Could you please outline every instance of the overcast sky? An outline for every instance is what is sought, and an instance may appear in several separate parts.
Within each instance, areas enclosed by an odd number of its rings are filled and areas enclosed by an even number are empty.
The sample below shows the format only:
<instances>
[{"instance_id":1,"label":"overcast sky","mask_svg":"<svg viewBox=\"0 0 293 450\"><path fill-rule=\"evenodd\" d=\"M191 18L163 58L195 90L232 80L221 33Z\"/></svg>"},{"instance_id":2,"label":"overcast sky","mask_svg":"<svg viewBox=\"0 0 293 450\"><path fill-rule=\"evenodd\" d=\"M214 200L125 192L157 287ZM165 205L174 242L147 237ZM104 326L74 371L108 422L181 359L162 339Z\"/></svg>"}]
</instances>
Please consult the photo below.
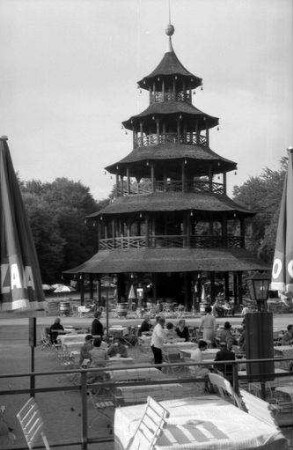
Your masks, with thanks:
<instances>
[{"instance_id":1,"label":"overcast sky","mask_svg":"<svg viewBox=\"0 0 293 450\"><path fill-rule=\"evenodd\" d=\"M107 198L114 180L103 174L103 168L127 155L131 151L132 138L121 129L121 122L147 107L148 93L139 93L136 82L156 68L167 48L167 38L164 31L168 22L168 0L0 0L0 135L7 135L15 169L23 180L34 179L51 181L58 177L67 177L86 185L97 200ZM204 89L193 96L193 104L205 112L220 118L220 130L213 129L210 135L210 146L215 152L238 163L238 172L227 175L229 191L266 167L277 169L281 157L286 155L286 148L293 144L292 132L293 114L293 53L292 0L171 0L172 23L175 27L173 45L178 58L188 70L203 78Z\"/></svg>"}]
</instances>

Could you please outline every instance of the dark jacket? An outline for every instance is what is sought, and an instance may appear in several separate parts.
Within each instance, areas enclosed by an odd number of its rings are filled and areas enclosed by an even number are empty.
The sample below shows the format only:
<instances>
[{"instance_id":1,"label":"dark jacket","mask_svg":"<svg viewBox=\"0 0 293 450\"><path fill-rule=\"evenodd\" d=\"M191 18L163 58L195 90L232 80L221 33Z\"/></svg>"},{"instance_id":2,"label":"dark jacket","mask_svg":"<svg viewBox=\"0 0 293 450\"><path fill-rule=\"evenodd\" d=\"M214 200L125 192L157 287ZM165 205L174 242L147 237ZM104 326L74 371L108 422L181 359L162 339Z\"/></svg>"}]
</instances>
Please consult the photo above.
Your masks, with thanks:
<instances>
[{"instance_id":1,"label":"dark jacket","mask_svg":"<svg viewBox=\"0 0 293 450\"><path fill-rule=\"evenodd\" d=\"M223 373L224 377L225 376L231 383L233 379L233 364L219 364L215 365L215 370L218 370ZM223 348L216 354L215 361L230 361L235 360L235 353L231 351L226 348Z\"/></svg>"},{"instance_id":2,"label":"dark jacket","mask_svg":"<svg viewBox=\"0 0 293 450\"><path fill-rule=\"evenodd\" d=\"M189 331L187 326L185 326L182 331L181 331L177 326L175 330L177 335L179 336L177 337L183 338L186 340L184 341L189 341L190 337L189 336Z\"/></svg>"},{"instance_id":3,"label":"dark jacket","mask_svg":"<svg viewBox=\"0 0 293 450\"><path fill-rule=\"evenodd\" d=\"M91 328L91 335L94 336L103 336L104 332L104 329L102 324L98 318L95 318L92 323Z\"/></svg>"},{"instance_id":4,"label":"dark jacket","mask_svg":"<svg viewBox=\"0 0 293 450\"><path fill-rule=\"evenodd\" d=\"M64 330L64 327L59 323L53 323L55 324L51 325L50 330L51 342L55 344L57 343L57 339L59 334L58 331Z\"/></svg>"},{"instance_id":5,"label":"dark jacket","mask_svg":"<svg viewBox=\"0 0 293 450\"><path fill-rule=\"evenodd\" d=\"M148 332L150 331L152 327L151 323L145 320L144 320L141 325L139 331L139 335L140 335L144 332Z\"/></svg>"}]
</instances>

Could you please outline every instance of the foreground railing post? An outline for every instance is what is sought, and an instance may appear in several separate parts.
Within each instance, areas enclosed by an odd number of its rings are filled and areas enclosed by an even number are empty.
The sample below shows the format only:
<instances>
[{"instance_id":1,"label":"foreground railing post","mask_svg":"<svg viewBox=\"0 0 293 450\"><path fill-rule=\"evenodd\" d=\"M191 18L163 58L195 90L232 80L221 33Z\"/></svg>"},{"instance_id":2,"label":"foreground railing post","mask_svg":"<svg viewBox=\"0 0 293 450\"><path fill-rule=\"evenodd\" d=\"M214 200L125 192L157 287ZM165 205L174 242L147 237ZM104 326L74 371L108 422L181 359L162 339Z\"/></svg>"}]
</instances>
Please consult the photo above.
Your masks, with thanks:
<instances>
[{"instance_id":1,"label":"foreground railing post","mask_svg":"<svg viewBox=\"0 0 293 450\"><path fill-rule=\"evenodd\" d=\"M87 450L88 446L87 447L88 439L88 419L87 398L87 371L85 370L86 371L81 371L81 390L82 412L82 417L81 415L82 421L82 450Z\"/></svg>"},{"instance_id":2,"label":"foreground railing post","mask_svg":"<svg viewBox=\"0 0 293 450\"><path fill-rule=\"evenodd\" d=\"M239 394L239 386L238 369L238 364L237 362L233 364L233 387L236 394Z\"/></svg>"}]
</instances>

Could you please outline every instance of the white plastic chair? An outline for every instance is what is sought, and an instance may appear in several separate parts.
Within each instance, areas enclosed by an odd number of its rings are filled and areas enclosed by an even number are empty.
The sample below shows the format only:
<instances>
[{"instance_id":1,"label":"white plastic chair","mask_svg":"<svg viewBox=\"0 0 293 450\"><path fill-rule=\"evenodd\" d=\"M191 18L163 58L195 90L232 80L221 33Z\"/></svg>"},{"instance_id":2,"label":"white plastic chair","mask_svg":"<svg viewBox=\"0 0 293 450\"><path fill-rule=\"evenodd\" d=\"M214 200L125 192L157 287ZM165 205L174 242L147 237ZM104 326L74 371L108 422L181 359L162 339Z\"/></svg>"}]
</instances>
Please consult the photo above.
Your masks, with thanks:
<instances>
[{"instance_id":1,"label":"white plastic chair","mask_svg":"<svg viewBox=\"0 0 293 450\"><path fill-rule=\"evenodd\" d=\"M41 438L46 449L47 450L51 450L47 439L44 433L44 423L42 418L37 404L34 398L30 398L21 409L17 415L17 418L20 424L22 429L29 449L32 450L34 446L38 445L40 442L40 438Z\"/></svg>"}]
</instances>

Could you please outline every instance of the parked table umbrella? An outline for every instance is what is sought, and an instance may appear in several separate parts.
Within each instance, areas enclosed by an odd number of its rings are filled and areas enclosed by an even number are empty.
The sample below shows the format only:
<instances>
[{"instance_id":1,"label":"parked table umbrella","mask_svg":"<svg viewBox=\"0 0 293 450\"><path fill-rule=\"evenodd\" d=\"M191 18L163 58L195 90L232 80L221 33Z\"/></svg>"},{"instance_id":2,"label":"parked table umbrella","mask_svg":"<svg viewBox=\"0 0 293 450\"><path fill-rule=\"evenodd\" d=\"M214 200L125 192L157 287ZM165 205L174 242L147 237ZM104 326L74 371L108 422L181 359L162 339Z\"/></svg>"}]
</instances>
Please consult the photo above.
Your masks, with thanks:
<instances>
[{"instance_id":1,"label":"parked table umbrella","mask_svg":"<svg viewBox=\"0 0 293 450\"><path fill-rule=\"evenodd\" d=\"M293 221L293 149L291 146L288 150L288 168L285 179L281 204L277 233L273 266L272 273L272 278L271 289L276 290L280 292L293 294L293 233L292 229Z\"/></svg>"},{"instance_id":2,"label":"parked table umbrella","mask_svg":"<svg viewBox=\"0 0 293 450\"><path fill-rule=\"evenodd\" d=\"M0 192L1 236L1 278L0 311L1 316L7 316L13 314L21 314L26 317L30 317L29 324L30 331L31 361L31 371L34 372L34 348L36 344L36 319L37 311L44 311L44 296L37 257L31 232L16 175L14 170L6 137L0 138ZM31 378L31 389L34 390L34 375Z\"/></svg>"}]
</instances>

